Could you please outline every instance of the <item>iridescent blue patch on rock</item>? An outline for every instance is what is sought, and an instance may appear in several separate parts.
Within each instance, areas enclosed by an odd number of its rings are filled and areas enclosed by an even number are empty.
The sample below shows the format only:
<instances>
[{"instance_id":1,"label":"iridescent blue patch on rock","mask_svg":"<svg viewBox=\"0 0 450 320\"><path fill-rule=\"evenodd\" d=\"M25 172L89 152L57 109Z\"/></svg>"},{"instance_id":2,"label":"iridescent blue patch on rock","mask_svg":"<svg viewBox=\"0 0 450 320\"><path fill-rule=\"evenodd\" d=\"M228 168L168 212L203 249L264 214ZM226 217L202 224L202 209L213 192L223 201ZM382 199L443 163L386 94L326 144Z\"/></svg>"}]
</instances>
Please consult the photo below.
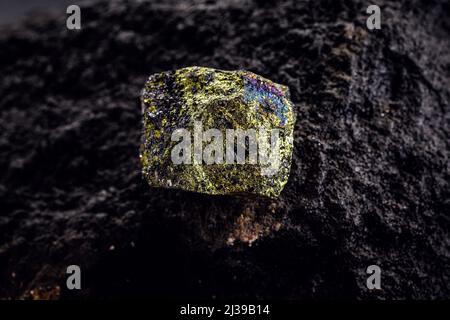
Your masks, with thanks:
<instances>
[{"instance_id":1,"label":"iridescent blue patch on rock","mask_svg":"<svg viewBox=\"0 0 450 320\"><path fill-rule=\"evenodd\" d=\"M289 106L287 101L284 101L285 94L278 88L273 85L263 82L255 77L251 77L246 75L243 76L245 88L244 98L247 103L251 101L257 101L261 105L265 107L264 110L266 112L271 112L275 114L280 120L280 126L285 126L287 121L287 114L289 111Z\"/></svg>"}]
</instances>

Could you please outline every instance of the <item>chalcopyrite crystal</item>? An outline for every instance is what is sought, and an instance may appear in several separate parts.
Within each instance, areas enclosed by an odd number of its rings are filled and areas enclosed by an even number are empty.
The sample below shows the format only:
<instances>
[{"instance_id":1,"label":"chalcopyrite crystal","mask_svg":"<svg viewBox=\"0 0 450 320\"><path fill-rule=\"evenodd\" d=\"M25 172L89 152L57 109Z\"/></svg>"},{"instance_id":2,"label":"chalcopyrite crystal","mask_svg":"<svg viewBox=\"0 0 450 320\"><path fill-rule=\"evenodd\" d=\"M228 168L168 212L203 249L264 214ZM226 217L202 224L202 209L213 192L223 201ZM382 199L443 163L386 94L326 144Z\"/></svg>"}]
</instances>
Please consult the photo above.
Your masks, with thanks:
<instances>
[{"instance_id":1,"label":"chalcopyrite crystal","mask_svg":"<svg viewBox=\"0 0 450 320\"><path fill-rule=\"evenodd\" d=\"M143 173L149 184L154 187L173 188L214 195L223 194L253 194L273 198L278 197L289 177L293 148L293 131L295 120L293 105L289 98L289 89L248 71L226 71L200 67L190 67L151 75L146 83L141 96L143 117L143 128L140 155Z\"/></svg>"}]
</instances>

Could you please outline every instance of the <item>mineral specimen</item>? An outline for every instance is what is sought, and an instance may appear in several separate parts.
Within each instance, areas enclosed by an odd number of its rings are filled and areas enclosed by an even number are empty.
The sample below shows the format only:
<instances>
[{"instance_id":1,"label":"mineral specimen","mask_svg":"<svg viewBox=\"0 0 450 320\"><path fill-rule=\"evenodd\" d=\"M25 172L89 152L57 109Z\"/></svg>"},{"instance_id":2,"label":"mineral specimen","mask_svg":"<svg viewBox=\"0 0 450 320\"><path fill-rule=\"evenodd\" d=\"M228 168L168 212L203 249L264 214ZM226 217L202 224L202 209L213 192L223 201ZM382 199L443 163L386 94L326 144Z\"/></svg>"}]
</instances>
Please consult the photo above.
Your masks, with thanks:
<instances>
[{"instance_id":1,"label":"mineral specimen","mask_svg":"<svg viewBox=\"0 0 450 320\"><path fill-rule=\"evenodd\" d=\"M247 71L224 71L201 67L190 67L172 71L151 75L146 83L141 97L143 110L143 130L140 156L144 175L151 186L174 188L209 194L254 194L273 198L278 196L288 180L292 155L293 130L295 118L288 88Z\"/></svg>"}]
</instances>

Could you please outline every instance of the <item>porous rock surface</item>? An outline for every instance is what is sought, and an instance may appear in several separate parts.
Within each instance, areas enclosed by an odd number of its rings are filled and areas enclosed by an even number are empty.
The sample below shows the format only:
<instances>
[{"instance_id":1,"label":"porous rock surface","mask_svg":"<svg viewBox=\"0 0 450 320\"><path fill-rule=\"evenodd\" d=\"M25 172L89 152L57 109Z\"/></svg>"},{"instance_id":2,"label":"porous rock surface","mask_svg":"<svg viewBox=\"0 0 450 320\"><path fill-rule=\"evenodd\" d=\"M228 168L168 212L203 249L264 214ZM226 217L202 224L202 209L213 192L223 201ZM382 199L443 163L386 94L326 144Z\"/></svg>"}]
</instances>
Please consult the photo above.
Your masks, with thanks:
<instances>
[{"instance_id":1,"label":"porous rock surface","mask_svg":"<svg viewBox=\"0 0 450 320\"><path fill-rule=\"evenodd\" d=\"M0 298L60 298L138 296L164 297L355 298L359 299L450 298L450 166L450 108L449 4L444 1L376 1L382 8L382 30L369 31L366 27L366 1L279 1L277 7L264 1L162 1L157 3L121 1L82 5L82 31L70 31L65 28L65 12L52 18L35 18L0 34L0 46ZM297 114L294 156L289 180L279 200L272 202L150 188L142 177L138 154L141 128L140 91L148 74L194 65L230 70L245 69L289 86ZM83 271L83 291L65 290L66 266L78 263ZM382 290L366 290L366 268L373 263L382 268Z\"/></svg>"}]
</instances>

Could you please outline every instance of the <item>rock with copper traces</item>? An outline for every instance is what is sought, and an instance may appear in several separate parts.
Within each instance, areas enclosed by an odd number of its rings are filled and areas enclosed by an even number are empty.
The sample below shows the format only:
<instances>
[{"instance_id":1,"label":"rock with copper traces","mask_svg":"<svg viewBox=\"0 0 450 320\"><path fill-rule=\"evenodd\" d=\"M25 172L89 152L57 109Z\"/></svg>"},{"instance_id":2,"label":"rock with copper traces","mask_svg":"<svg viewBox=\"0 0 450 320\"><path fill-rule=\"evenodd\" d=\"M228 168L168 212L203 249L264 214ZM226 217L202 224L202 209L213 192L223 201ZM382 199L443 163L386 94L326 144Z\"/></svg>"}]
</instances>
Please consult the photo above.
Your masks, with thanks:
<instances>
[{"instance_id":1,"label":"rock with copper traces","mask_svg":"<svg viewBox=\"0 0 450 320\"><path fill-rule=\"evenodd\" d=\"M200 67L190 67L172 71L151 75L146 83L142 94L143 118L143 130L140 156L144 175L152 187L175 188L209 194L253 194L274 198L280 194L289 177L293 147L293 132L295 116L288 88L247 71L225 71Z\"/></svg>"}]
</instances>

